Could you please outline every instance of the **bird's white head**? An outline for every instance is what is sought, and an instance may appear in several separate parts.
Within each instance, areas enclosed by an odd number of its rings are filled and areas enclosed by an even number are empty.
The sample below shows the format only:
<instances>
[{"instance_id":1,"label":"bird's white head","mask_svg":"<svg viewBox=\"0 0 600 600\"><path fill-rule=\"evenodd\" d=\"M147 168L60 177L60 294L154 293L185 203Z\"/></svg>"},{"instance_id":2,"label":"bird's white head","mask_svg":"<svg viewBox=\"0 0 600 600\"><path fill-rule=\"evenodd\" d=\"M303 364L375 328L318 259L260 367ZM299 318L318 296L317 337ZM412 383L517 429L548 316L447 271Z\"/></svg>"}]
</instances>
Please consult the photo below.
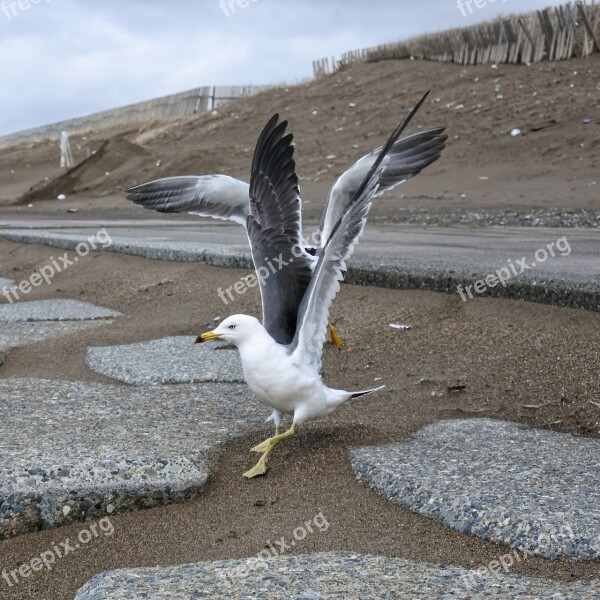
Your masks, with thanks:
<instances>
[{"instance_id":1,"label":"bird's white head","mask_svg":"<svg viewBox=\"0 0 600 600\"><path fill-rule=\"evenodd\" d=\"M219 339L232 343L238 347L263 332L264 329L260 322L254 317L246 315L233 315L224 320L217 328L210 332L205 333L196 338L196 344Z\"/></svg>"}]
</instances>

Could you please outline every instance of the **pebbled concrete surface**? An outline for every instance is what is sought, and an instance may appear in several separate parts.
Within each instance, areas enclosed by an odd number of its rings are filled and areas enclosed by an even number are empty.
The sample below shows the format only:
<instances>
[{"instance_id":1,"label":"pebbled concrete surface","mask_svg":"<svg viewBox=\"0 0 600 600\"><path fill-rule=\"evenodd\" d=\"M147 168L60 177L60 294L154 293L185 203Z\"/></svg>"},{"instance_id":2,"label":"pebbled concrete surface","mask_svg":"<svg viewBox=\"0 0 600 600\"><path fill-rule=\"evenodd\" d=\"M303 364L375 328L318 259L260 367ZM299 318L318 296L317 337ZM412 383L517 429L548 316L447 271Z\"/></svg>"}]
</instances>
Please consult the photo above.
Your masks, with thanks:
<instances>
[{"instance_id":1,"label":"pebbled concrete surface","mask_svg":"<svg viewBox=\"0 0 600 600\"><path fill-rule=\"evenodd\" d=\"M426 427L408 439L378 447L353 448L349 452L351 465L358 479L390 500L438 520L460 531L544 557L577 560L600 559L600 492L597 483L600 478L600 441L529 428L510 422L484 419L442 421Z\"/></svg>"},{"instance_id":2,"label":"pebbled concrete surface","mask_svg":"<svg viewBox=\"0 0 600 600\"><path fill-rule=\"evenodd\" d=\"M49 338L60 337L79 330L97 327L107 323L112 323L111 318L120 316L120 313L82 301L60 299L25 302L18 302L11 304L0 304L0 365L11 349L38 342Z\"/></svg>"},{"instance_id":3,"label":"pebbled concrete surface","mask_svg":"<svg viewBox=\"0 0 600 600\"><path fill-rule=\"evenodd\" d=\"M52 527L74 520L134 508L142 508L189 498L201 491L208 477L221 444L234 437L259 428L269 414L265 407L249 396L246 386L205 384L155 388L150 395L146 388L25 379L0 379L0 539L45 527Z\"/></svg>"},{"instance_id":4,"label":"pebbled concrete surface","mask_svg":"<svg viewBox=\"0 0 600 600\"><path fill-rule=\"evenodd\" d=\"M134 385L178 384L209 382L234 383L244 383L245 381L238 352L235 348L216 344L194 344L194 337L179 336L125 345L89 348L85 359L89 367L96 372L117 380Z\"/></svg>"},{"instance_id":5,"label":"pebbled concrete surface","mask_svg":"<svg viewBox=\"0 0 600 600\"><path fill-rule=\"evenodd\" d=\"M61 321L85 321L112 318L122 316L121 313L86 302L72 299L48 299L50 300L22 301L11 304L0 304L0 323L40 322Z\"/></svg>"},{"instance_id":6,"label":"pebbled concrete surface","mask_svg":"<svg viewBox=\"0 0 600 600\"><path fill-rule=\"evenodd\" d=\"M371 285L396 289L418 289L457 293L457 285L471 285L502 268L507 268L509 259L515 262L524 257L529 265L534 259L534 252L563 237L568 239L572 252L566 256L557 255L509 280L506 286L488 287L482 296L505 297L596 311L600 311L600 269L597 258L600 251L600 232L591 229L527 228L422 228L407 226L372 227L368 227L349 265L346 282L360 285ZM161 260L188 262L202 261L213 266L237 268L251 268L250 256L243 230L238 226L206 224L200 221L196 226L182 225L176 226L164 220L164 225L125 227L117 221L107 226L114 244L106 250ZM0 235L12 241L27 243L41 243L65 249L73 249L99 227L100 223L90 222L73 228L21 229L0 229Z\"/></svg>"},{"instance_id":7,"label":"pebbled concrete surface","mask_svg":"<svg viewBox=\"0 0 600 600\"><path fill-rule=\"evenodd\" d=\"M571 600L576 598L583 600L597 598L600 591L600 580L567 584L518 576L488 573L480 577L475 571L370 555L357 555L345 552L332 552L290 556L279 556L262 561L256 558L244 560L219 561L177 566L118 570L98 575L77 592L75 600L134 600L149 598L156 600L185 600L205 598L216 600L242 599L249 600L395 600L399 598L419 600L468 598L472 600L518 598L522 600Z\"/></svg>"},{"instance_id":8,"label":"pebbled concrete surface","mask_svg":"<svg viewBox=\"0 0 600 600\"><path fill-rule=\"evenodd\" d=\"M0 364L11 349L32 344L47 339L64 336L76 331L99 327L112 321L106 321L92 321L76 322L72 321L62 322L40 322L7 324L0 322Z\"/></svg>"}]
</instances>

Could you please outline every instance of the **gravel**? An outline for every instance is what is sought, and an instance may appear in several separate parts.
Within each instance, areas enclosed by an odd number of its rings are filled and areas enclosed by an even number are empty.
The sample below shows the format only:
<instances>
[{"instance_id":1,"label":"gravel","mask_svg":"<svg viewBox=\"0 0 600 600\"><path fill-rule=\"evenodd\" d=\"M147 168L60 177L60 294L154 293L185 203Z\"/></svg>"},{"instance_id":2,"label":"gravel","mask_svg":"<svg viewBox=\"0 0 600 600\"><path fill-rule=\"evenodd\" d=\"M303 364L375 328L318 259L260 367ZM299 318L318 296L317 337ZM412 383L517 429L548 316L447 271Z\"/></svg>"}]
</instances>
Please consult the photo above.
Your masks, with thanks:
<instances>
[{"instance_id":1,"label":"gravel","mask_svg":"<svg viewBox=\"0 0 600 600\"><path fill-rule=\"evenodd\" d=\"M0 304L0 323L12 323L46 321L86 321L98 319L107 319L122 316L121 313L86 302L72 299L52 299L39 301L19 302L12 304Z\"/></svg>"},{"instance_id":2,"label":"gravel","mask_svg":"<svg viewBox=\"0 0 600 600\"><path fill-rule=\"evenodd\" d=\"M570 228L577 227L600 228L600 211L591 211L583 209L575 210L554 208L533 210L525 212L520 212L513 210L500 210L494 211L480 210L476 211L451 209L445 210L399 208L394 215L385 219L369 219L373 223L381 222L386 223L392 222L404 224L445 227L454 227L458 225L473 226L543 227L550 228Z\"/></svg>"},{"instance_id":3,"label":"gravel","mask_svg":"<svg viewBox=\"0 0 600 600\"><path fill-rule=\"evenodd\" d=\"M108 377L133 385L180 384L205 382L244 383L245 381L238 352L235 348L216 344L194 344L194 338L182 336L161 339L125 345L89 348L87 353L86 362L91 369Z\"/></svg>"},{"instance_id":4,"label":"gravel","mask_svg":"<svg viewBox=\"0 0 600 600\"><path fill-rule=\"evenodd\" d=\"M510 575L489 573L479 576L476 571L371 555L359 555L343 552L331 552L292 556L280 556L261 561L257 558L244 560L218 561L178 566L118 570L98 575L77 592L75 600L136 600L144 598L178 600L209 598L213 600L239 598L246 600L361 600L367 598L381 600L404 598L418 600L470 598L472 600L518 598L522 600L557 599L567 600L597 598L600 591L600 580L568 584Z\"/></svg>"},{"instance_id":5,"label":"gravel","mask_svg":"<svg viewBox=\"0 0 600 600\"><path fill-rule=\"evenodd\" d=\"M410 438L384 446L355 448L349 452L352 467L358 479L390 500L432 517L458 530L532 554L572 560L600 559L600 490L596 484L600 479L600 441L529 428L509 422L484 419L442 421L426 427Z\"/></svg>"},{"instance_id":6,"label":"gravel","mask_svg":"<svg viewBox=\"0 0 600 600\"><path fill-rule=\"evenodd\" d=\"M206 384L147 389L120 385L88 384L29 379L0 379L0 539L86 517L104 515L126 509L147 507L190 498L201 491L213 466L218 447L229 439L260 427L268 413L261 404L249 397L246 386Z\"/></svg>"}]
</instances>

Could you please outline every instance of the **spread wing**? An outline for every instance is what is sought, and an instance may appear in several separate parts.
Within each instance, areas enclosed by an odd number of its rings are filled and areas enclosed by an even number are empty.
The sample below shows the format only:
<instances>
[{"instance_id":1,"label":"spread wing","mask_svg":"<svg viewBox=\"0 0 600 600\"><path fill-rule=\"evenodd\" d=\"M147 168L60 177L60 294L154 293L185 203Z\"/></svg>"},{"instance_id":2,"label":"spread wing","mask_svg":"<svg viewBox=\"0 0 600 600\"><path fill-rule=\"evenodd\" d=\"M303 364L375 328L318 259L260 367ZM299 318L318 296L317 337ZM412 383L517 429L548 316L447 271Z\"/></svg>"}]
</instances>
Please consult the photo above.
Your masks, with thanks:
<instances>
[{"instance_id":1,"label":"spread wing","mask_svg":"<svg viewBox=\"0 0 600 600\"><path fill-rule=\"evenodd\" d=\"M275 115L266 125L258 140L253 160L250 187L250 211L246 227L252 251L253 260L260 286L263 310L263 324L269 334L279 343L289 345L295 336L298 308L310 282L312 257L307 254L302 243L301 220L301 203L297 176L295 170L293 135L285 135L287 121L279 122L279 115Z\"/></svg>"},{"instance_id":2,"label":"spread wing","mask_svg":"<svg viewBox=\"0 0 600 600\"><path fill-rule=\"evenodd\" d=\"M205 175L163 178L139 185L126 190L128 200L145 208L166 213L191 213L199 216L230 220L245 226L249 212L249 184L225 175ZM409 179L437 160L445 147L447 136L443 135L444 128L435 128L397 141L390 151L388 164L380 180L378 194L393 188ZM322 245L334 226L375 161L381 149L377 149L362 158L340 176L330 192L320 225ZM298 225L296 236L302 233Z\"/></svg>"},{"instance_id":3,"label":"spread wing","mask_svg":"<svg viewBox=\"0 0 600 600\"><path fill-rule=\"evenodd\" d=\"M188 176L164 178L136 186L126 190L128 200L145 208L167 213L180 213L184 212L207 217L212 217L225 220L231 220L245 226L247 217L249 213L249 184L225 175L207 175L205 176Z\"/></svg>"},{"instance_id":4,"label":"spread wing","mask_svg":"<svg viewBox=\"0 0 600 600\"><path fill-rule=\"evenodd\" d=\"M377 195L391 189L415 176L428 166L440 158L441 154L445 147L447 136L443 134L445 128L437 128L418 133L395 142L386 158L385 167L380 177ZM382 149L378 148L363 157L342 174L331 190L322 218L320 227L322 244L327 240L333 228L340 218L361 184L377 159Z\"/></svg>"},{"instance_id":5,"label":"spread wing","mask_svg":"<svg viewBox=\"0 0 600 600\"><path fill-rule=\"evenodd\" d=\"M330 235L324 242L318 253L318 260L312 279L300 306L296 333L290 348L298 363L312 367L318 371L321 365L322 348L326 336L329 308L339 289L343 274L346 269L346 261L352 254L366 223L366 217L370 208L372 199L378 191L387 169L392 162L389 153L400 135L427 97L428 92L394 132L377 156L338 220L333 226Z\"/></svg>"}]
</instances>

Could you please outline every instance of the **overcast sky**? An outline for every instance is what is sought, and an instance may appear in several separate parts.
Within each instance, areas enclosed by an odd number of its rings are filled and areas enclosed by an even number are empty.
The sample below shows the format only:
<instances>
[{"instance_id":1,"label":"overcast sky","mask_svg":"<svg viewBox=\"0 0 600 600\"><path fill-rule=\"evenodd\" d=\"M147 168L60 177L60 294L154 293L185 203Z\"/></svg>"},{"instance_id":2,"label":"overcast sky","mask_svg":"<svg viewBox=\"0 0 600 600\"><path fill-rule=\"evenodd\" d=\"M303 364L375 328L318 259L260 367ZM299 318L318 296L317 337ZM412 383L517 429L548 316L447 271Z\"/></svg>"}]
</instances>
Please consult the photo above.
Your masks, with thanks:
<instances>
[{"instance_id":1,"label":"overcast sky","mask_svg":"<svg viewBox=\"0 0 600 600\"><path fill-rule=\"evenodd\" d=\"M455 0L223 0L224 8L219 0L0 0L0 55L2 59L0 94L0 135L14 131L205 85L292 83L312 75L312 60L326 56L339 56L342 52L402 39L424 32L471 24L504 13L525 11L546 6L551 0L488 0L483 8L460 11Z\"/></svg>"}]
</instances>

